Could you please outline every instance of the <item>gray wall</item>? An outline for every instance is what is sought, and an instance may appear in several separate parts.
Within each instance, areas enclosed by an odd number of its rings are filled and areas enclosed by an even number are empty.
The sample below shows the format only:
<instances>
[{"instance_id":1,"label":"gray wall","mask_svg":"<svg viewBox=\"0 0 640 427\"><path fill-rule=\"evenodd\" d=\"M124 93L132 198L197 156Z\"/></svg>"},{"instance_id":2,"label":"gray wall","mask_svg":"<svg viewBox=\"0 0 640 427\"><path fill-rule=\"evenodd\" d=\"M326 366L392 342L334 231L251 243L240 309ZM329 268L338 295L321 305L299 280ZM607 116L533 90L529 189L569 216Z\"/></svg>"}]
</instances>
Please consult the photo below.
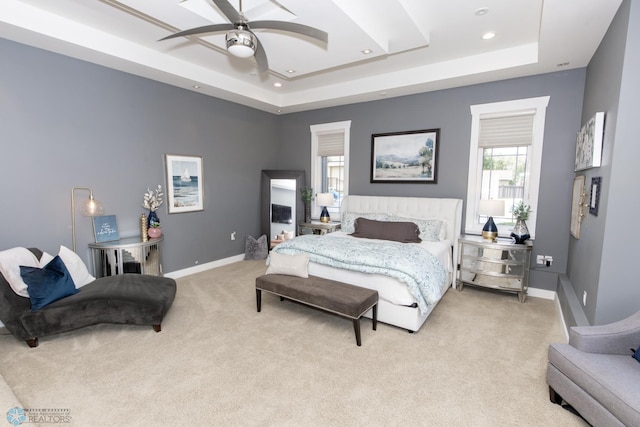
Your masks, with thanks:
<instances>
[{"instance_id":1,"label":"gray wall","mask_svg":"<svg viewBox=\"0 0 640 427\"><path fill-rule=\"evenodd\" d=\"M637 136L637 121L640 116L638 101L640 94L640 83L637 77L640 73L640 4L625 0L620 8L600 46L588 66L582 120L584 124L595 112L602 111L606 112L606 119L602 166L581 172L589 185L592 177L602 177L600 210L597 217L588 214L588 221L583 224L579 240L571 239L569 253L569 263L567 272L577 299L582 300L583 291L587 292L587 304L584 311L591 324L603 324L618 320L636 312L640 307L640 285L630 277L630 268L637 260L633 238L629 235L630 229L640 208L640 199L636 181L632 178L637 174L640 147Z\"/></svg>"},{"instance_id":2,"label":"gray wall","mask_svg":"<svg viewBox=\"0 0 640 427\"><path fill-rule=\"evenodd\" d=\"M576 133L580 125L585 76L585 69L580 69L415 95L286 115L282 117L282 142L279 167L310 170L310 125L352 119L350 149L350 194L369 195L437 197L452 197L466 199L471 121L470 105L532 97L550 96L546 119L538 218L533 258L538 254L552 255L555 263L549 268L532 270L530 278L530 286L550 290L556 290L557 273L565 273L569 240L569 223ZM378 133L432 128L441 128L438 180L438 184L370 184L371 134Z\"/></svg>"},{"instance_id":3,"label":"gray wall","mask_svg":"<svg viewBox=\"0 0 640 427\"><path fill-rule=\"evenodd\" d=\"M173 271L243 253L245 235L259 235L260 186L261 170L273 168L276 158L277 116L34 48L0 39L0 150L3 162L0 172L3 184L0 214L1 250L17 246L37 246L55 255L60 244L71 247L71 188L75 186L91 186L95 197L104 203L108 214L116 214L121 236L138 235L143 196L148 186L165 185L164 153L202 156L204 160L204 211L169 215L165 202L158 212L164 232L164 272ZM87 244L93 241L90 219L76 215L78 253L88 262ZM78 191L76 201L86 199L89 193ZM230 241L231 231L238 231L238 240Z\"/></svg>"}]
</instances>

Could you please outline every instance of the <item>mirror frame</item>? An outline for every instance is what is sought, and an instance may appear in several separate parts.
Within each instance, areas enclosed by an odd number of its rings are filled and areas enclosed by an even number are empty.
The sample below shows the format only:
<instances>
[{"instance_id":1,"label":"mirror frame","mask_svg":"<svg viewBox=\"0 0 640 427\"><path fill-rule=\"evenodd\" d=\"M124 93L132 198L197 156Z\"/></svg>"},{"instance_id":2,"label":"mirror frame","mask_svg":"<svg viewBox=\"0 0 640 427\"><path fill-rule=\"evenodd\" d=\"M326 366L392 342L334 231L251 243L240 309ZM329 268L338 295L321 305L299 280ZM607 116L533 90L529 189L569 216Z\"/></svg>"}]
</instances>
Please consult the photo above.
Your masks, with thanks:
<instances>
[{"instance_id":1,"label":"mirror frame","mask_svg":"<svg viewBox=\"0 0 640 427\"><path fill-rule=\"evenodd\" d=\"M261 235L266 234L269 245L272 237L271 234L271 179L296 179L296 190L295 227L297 235L297 224L304 220L304 207L299 196L299 192L300 188L304 187L306 182L304 170L262 170L261 183Z\"/></svg>"}]
</instances>

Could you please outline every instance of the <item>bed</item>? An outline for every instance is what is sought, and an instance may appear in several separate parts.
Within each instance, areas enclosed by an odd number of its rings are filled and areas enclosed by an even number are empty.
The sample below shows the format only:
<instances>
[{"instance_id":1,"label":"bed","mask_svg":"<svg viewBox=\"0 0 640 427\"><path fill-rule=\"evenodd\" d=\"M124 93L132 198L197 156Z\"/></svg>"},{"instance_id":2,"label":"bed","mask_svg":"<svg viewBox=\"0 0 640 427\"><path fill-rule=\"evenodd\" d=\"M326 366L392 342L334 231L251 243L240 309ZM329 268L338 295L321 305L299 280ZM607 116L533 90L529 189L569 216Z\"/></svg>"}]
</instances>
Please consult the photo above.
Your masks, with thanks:
<instances>
[{"instance_id":1,"label":"bed","mask_svg":"<svg viewBox=\"0 0 640 427\"><path fill-rule=\"evenodd\" d=\"M321 236L300 236L274 248L275 253L294 254L308 251L310 258L308 274L377 290L379 294L378 320L413 332L418 331L449 287L455 287L455 269L458 255L457 240L461 230L462 200L446 198L355 196L345 196L341 206L340 218L342 222L342 230ZM414 218L422 230L425 223L441 225L436 239L424 240L420 243L407 244L373 239L360 239L349 235L353 230L353 220L360 217L383 221L404 221ZM365 271L358 271L351 259L364 251L361 245L372 244L391 258L395 272L369 268ZM405 262L411 263L411 257L414 265L407 265L407 271L414 267L419 256L421 269L428 265L434 272L424 272L424 276L433 282L428 291L420 292L424 287L422 283L415 283L408 273L402 270ZM314 253L335 244L340 248L328 256ZM411 256L392 254L394 247L415 251ZM348 253L349 261L336 260L338 252ZM364 316L372 317L371 311Z\"/></svg>"}]
</instances>

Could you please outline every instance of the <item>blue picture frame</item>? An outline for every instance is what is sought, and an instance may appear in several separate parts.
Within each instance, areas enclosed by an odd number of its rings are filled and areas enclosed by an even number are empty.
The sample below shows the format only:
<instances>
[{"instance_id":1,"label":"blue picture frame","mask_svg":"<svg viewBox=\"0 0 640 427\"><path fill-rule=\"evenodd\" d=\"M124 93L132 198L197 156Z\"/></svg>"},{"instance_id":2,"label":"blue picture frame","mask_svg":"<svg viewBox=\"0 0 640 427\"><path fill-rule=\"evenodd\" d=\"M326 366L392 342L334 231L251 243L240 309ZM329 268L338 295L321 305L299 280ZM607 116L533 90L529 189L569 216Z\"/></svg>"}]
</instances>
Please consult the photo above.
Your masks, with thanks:
<instances>
[{"instance_id":1,"label":"blue picture frame","mask_svg":"<svg viewBox=\"0 0 640 427\"><path fill-rule=\"evenodd\" d=\"M93 220L94 234L96 243L115 241L119 240L119 234L115 215L107 215L103 216L96 216L92 218Z\"/></svg>"}]
</instances>

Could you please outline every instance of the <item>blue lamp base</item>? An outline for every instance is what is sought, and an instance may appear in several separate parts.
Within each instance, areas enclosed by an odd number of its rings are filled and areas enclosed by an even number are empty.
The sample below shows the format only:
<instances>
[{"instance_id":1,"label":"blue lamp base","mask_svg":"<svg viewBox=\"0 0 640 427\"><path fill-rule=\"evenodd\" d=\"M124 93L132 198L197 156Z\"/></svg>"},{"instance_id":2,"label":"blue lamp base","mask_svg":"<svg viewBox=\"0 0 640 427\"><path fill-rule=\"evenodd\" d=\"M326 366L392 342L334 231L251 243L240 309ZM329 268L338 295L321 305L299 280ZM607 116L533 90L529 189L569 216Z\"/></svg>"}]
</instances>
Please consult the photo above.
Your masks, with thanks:
<instances>
[{"instance_id":1,"label":"blue lamp base","mask_svg":"<svg viewBox=\"0 0 640 427\"><path fill-rule=\"evenodd\" d=\"M321 212L320 219L321 222L326 223L330 222L330 215L325 205L322 210Z\"/></svg>"},{"instance_id":2,"label":"blue lamp base","mask_svg":"<svg viewBox=\"0 0 640 427\"><path fill-rule=\"evenodd\" d=\"M484 226L482 231L482 235L483 239L488 240L494 242L497 240L498 235L498 231L497 227L494 222L493 218L490 216Z\"/></svg>"}]
</instances>

